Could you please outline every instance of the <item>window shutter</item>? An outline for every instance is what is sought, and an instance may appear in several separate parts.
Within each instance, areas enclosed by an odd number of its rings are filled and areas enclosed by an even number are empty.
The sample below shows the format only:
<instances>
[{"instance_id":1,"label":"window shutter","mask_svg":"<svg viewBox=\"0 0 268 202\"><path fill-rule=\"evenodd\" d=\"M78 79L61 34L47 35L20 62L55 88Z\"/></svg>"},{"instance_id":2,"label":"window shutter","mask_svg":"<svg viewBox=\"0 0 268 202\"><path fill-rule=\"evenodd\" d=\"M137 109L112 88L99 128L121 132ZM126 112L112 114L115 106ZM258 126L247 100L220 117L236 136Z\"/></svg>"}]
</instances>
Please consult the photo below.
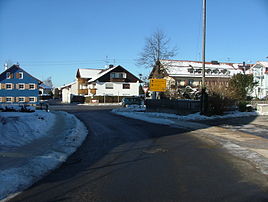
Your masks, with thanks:
<instances>
[{"instance_id":1,"label":"window shutter","mask_svg":"<svg viewBox=\"0 0 268 202\"><path fill-rule=\"evenodd\" d=\"M14 102L15 101L15 97L11 97L11 102Z\"/></svg>"},{"instance_id":2,"label":"window shutter","mask_svg":"<svg viewBox=\"0 0 268 202\"><path fill-rule=\"evenodd\" d=\"M6 102L6 97L2 97L2 102Z\"/></svg>"},{"instance_id":3,"label":"window shutter","mask_svg":"<svg viewBox=\"0 0 268 202\"><path fill-rule=\"evenodd\" d=\"M19 89L19 84L16 84L16 89Z\"/></svg>"},{"instance_id":4,"label":"window shutter","mask_svg":"<svg viewBox=\"0 0 268 202\"><path fill-rule=\"evenodd\" d=\"M16 78L18 79L20 77L19 73L16 73Z\"/></svg>"},{"instance_id":5,"label":"window shutter","mask_svg":"<svg viewBox=\"0 0 268 202\"><path fill-rule=\"evenodd\" d=\"M16 97L16 102L19 102L19 97Z\"/></svg>"},{"instance_id":6,"label":"window shutter","mask_svg":"<svg viewBox=\"0 0 268 202\"><path fill-rule=\"evenodd\" d=\"M11 89L14 89L14 84L12 82L11 87Z\"/></svg>"},{"instance_id":7,"label":"window shutter","mask_svg":"<svg viewBox=\"0 0 268 202\"><path fill-rule=\"evenodd\" d=\"M11 80L13 77L14 79L14 74L12 72L10 75Z\"/></svg>"},{"instance_id":8,"label":"window shutter","mask_svg":"<svg viewBox=\"0 0 268 202\"><path fill-rule=\"evenodd\" d=\"M38 88L36 83L35 85L34 83L34 89L37 89Z\"/></svg>"},{"instance_id":9,"label":"window shutter","mask_svg":"<svg viewBox=\"0 0 268 202\"><path fill-rule=\"evenodd\" d=\"M29 84L25 84L25 89L29 89Z\"/></svg>"},{"instance_id":10,"label":"window shutter","mask_svg":"<svg viewBox=\"0 0 268 202\"><path fill-rule=\"evenodd\" d=\"M1 85L1 89L5 89L5 84L3 82Z\"/></svg>"},{"instance_id":11,"label":"window shutter","mask_svg":"<svg viewBox=\"0 0 268 202\"><path fill-rule=\"evenodd\" d=\"M29 102L29 97L25 97L25 102Z\"/></svg>"}]
</instances>

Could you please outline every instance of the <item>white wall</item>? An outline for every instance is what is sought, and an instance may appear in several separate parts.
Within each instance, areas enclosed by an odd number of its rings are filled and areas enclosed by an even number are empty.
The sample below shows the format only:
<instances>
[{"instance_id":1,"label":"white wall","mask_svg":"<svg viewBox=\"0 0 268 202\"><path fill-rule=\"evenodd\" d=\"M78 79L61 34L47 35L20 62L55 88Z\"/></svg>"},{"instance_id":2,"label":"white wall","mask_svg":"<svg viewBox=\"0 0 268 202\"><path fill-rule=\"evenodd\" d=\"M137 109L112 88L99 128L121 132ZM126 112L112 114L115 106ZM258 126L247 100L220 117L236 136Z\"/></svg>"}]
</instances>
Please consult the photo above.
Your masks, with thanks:
<instances>
[{"instance_id":1,"label":"white wall","mask_svg":"<svg viewBox=\"0 0 268 202\"><path fill-rule=\"evenodd\" d=\"M130 89L123 89L123 84L127 84L123 82L97 82L95 88L97 89L96 92L96 96L110 95L111 96L138 96L139 94L139 88L140 84L139 82L133 83L127 83L130 84ZM107 83L113 84L113 89L106 89L106 87L105 87Z\"/></svg>"},{"instance_id":2,"label":"white wall","mask_svg":"<svg viewBox=\"0 0 268 202\"><path fill-rule=\"evenodd\" d=\"M71 85L71 90L70 88L71 94L76 95L78 95L78 81L77 81Z\"/></svg>"},{"instance_id":3,"label":"white wall","mask_svg":"<svg viewBox=\"0 0 268 202\"><path fill-rule=\"evenodd\" d=\"M266 74L265 73L265 67L261 65L256 65L253 69L253 71L254 81L258 82L257 86L255 87L253 91L252 96L261 99L268 95L268 75Z\"/></svg>"},{"instance_id":4,"label":"white wall","mask_svg":"<svg viewBox=\"0 0 268 202\"><path fill-rule=\"evenodd\" d=\"M78 95L78 82L76 82L71 85L67 87L67 86L63 88L62 89L62 102L65 103L71 103L72 94L73 95Z\"/></svg>"},{"instance_id":5,"label":"white wall","mask_svg":"<svg viewBox=\"0 0 268 202\"><path fill-rule=\"evenodd\" d=\"M71 99L71 96L70 89L68 88L63 88L62 91L62 102L65 103L70 103L71 101L70 97Z\"/></svg>"}]
</instances>

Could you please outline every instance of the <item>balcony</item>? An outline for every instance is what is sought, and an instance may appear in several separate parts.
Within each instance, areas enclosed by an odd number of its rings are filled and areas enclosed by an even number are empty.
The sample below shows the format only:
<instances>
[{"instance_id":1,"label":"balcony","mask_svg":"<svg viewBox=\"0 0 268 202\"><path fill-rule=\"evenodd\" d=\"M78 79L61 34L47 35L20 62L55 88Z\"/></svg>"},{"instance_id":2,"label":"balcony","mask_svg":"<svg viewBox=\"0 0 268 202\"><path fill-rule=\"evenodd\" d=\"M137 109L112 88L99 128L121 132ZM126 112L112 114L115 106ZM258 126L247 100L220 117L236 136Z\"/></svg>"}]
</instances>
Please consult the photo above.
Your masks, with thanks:
<instances>
[{"instance_id":1,"label":"balcony","mask_svg":"<svg viewBox=\"0 0 268 202\"><path fill-rule=\"evenodd\" d=\"M78 94L81 94L88 95L88 89L79 89L78 92Z\"/></svg>"}]
</instances>

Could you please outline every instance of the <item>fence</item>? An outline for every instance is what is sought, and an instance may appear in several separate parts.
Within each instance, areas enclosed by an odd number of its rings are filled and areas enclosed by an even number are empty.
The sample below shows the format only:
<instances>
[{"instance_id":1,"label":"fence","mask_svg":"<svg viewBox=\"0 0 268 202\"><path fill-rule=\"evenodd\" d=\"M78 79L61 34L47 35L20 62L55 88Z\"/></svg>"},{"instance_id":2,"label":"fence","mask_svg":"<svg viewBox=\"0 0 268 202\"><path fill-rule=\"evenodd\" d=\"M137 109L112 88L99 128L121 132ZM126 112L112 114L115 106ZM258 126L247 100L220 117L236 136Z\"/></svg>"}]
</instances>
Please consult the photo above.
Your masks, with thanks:
<instances>
[{"instance_id":1,"label":"fence","mask_svg":"<svg viewBox=\"0 0 268 202\"><path fill-rule=\"evenodd\" d=\"M155 99L148 99L146 100L145 101L146 107L148 111L166 112L170 113L174 113L183 115L200 111L200 101L198 100L177 100L159 99L161 100Z\"/></svg>"},{"instance_id":2,"label":"fence","mask_svg":"<svg viewBox=\"0 0 268 202\"><path fill-rule=\"evenodd\" d=\"M256 109L257 108L257 104L268 104L268 100L266 101L251 101L251 103L249 103L253 106L252 107Z\"/></svg>"}]
</instances>

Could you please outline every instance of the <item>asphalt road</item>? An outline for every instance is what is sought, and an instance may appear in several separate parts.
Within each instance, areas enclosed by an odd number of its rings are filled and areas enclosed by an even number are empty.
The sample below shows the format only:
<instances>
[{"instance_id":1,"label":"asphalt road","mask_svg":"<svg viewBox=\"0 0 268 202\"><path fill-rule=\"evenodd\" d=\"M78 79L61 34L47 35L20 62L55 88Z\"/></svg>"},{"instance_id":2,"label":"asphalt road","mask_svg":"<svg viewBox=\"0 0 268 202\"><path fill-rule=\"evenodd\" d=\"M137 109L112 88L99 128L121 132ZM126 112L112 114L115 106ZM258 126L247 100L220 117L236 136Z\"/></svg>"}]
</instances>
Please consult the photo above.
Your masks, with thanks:
<instances>
[{"instance_id":1,"label":"asphalt road","mask_svg":"<svg viewBox=\"0 0 268 202\"><path fill-rule=\"evenodd\" d=\"M268 201L268 180L251 165L245 161L231 156L223 151L220 146L211 141L203 142L191 135L196 132L160 125L152 124L115 115L110 112L109 107L100 108L94 107L65 106L65 110L74 114L85 123L89 131L89 135L83 144L63 165L27 190L10 201L32 201L36 202L65 201L113 201L117 202L140 201L152 201L157 202L176 201ZM58 110L62 107L53 107Z\"/></svg>"}]
</instances>

